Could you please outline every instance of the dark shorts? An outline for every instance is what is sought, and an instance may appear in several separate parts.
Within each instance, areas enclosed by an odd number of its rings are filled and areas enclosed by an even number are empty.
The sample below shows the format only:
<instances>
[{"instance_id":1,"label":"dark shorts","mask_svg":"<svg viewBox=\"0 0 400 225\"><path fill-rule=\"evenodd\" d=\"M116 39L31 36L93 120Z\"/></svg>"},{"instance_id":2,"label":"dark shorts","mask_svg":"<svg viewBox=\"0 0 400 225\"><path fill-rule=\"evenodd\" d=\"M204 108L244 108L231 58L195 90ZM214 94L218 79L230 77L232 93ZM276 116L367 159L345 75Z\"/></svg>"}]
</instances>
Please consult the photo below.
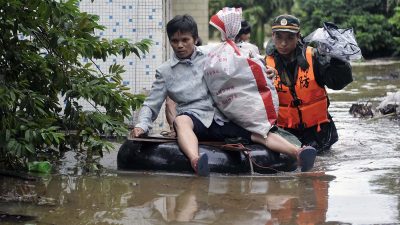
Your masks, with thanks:
<instances>
[{"instance_id":1,"label":"dark shorts","mask_svg":"<svg viewBox=\"0 0 400 225\"><path fill-rule=\"evenodd\" d=\"M218 125L214 120L209 128L205 127L201 121L191 114L187 113L184 113L180 115L184 115L188 116L192 119L194 127L193 130L199 140L204 141L224 141L228 138L241 138L251 143L251 132L248 131L232 122L225 122L223 126Z\"/></svg>"}]
</instances>

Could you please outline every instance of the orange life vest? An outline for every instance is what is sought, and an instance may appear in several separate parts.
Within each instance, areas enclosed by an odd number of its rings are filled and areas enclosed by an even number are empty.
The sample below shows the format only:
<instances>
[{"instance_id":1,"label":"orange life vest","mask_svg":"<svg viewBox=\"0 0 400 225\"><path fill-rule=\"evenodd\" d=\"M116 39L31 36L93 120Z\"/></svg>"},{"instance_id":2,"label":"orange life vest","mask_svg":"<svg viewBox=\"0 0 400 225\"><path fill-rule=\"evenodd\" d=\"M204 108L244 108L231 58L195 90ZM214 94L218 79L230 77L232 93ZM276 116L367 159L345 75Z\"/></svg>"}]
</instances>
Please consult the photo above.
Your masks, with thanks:
<instances>
[{"instance_id":1,"label":"orange life vest","mask_svg":"<svg viewBox=\"0 0 400 225\"><path fill-rule=\"evenodd\" d=\"M274 84L277 90L279 99L279 111L277 125L284 128L291 128L295 129L306 128L318 125L317 131L321 131L319 125L326 122L329 122L327 109L328 105L328 100L326 90L318 85L315 78L312 61L312 48L307 46L306 55L306 59L309 65L308 69L304 70L299 66L297 72L298 70L297 78L294 89L297 99L295 99L288 87L282 83L279 75L276 76L274 80ZM268 55L266 58L266 64L271 67L275 68L275 61L273 57Z\"/></svg>"}]
</instances>

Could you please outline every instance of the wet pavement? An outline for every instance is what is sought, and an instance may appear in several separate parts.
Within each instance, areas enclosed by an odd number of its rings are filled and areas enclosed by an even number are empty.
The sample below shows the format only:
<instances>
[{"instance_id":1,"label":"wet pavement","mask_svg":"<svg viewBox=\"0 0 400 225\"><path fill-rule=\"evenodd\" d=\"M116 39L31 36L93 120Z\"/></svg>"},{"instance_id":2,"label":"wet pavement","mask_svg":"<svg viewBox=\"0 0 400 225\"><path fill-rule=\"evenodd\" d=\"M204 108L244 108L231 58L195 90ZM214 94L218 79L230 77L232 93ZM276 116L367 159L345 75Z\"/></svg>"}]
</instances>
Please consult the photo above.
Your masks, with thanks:
<instances>
[{"instance_id":1,"label":"wet pavement","mask_svg":"<svg viewBox=\"0 0 400 225\"><path fill-rule=\"evenodd\" d=\"M37 181L24 181L19 179L0 177L0 223L5 224L219 224L377 224L400 224L400 121L386 118L362 119L353 117L348 110L353 103L365 103L377 105L388 92L394 92L400 89L400 79L395 77L400 71L400 62L382 63L377 62L362 66L354 65L354 82L342 91L329 91L331 102L330 110L339 132L339 140L328 153L318 156L315 167L311 173L284 173L266 176L228 176L214 173L208 178L201 178L187 174L169 174L116 171L116 157L118 143L115 151L105 155L101 162L106 168L106 172L100 175L83 175L80 166L74 159L82 157L69 153L66 157L57 173L50 176L46 176ZM22 214L29 217L16 217Z\"/></svg>"}]
</instances>

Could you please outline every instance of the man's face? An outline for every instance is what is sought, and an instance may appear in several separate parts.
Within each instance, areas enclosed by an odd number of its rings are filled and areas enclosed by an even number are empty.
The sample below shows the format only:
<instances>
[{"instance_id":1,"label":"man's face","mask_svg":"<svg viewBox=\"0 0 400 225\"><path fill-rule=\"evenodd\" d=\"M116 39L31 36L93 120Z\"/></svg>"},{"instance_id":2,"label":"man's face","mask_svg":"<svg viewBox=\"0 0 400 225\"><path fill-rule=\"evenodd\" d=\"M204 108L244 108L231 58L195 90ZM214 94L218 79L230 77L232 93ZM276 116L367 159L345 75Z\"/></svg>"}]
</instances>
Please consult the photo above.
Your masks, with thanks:
<instances>
[{"instance_id":1,"label":"man's face","mask_svg":"<svg viewBox=\"0 0 400 225\"><path fill-rule=\"evenodd\" d=\"M196 40L195 40L190 32L183 32L178 31L171 36L170 40L170 44L173 49L173 50L177 57L181 59L185 59L190 58L194 51L195 47Z\"/></svg>"},{"instance_id":2,"label":"man's face","mask_svg":"<svg viewBox=\"0 0 400 225\"><path fill-rule=\"evenodd\" d=\"M273 33L272 37L275 44L276 50L277 48L278 53L285 57L291 57L294 52L295 49L300 36L299 33L294 33L282 31L278 31Z\"/></svg>"}]
</instances>

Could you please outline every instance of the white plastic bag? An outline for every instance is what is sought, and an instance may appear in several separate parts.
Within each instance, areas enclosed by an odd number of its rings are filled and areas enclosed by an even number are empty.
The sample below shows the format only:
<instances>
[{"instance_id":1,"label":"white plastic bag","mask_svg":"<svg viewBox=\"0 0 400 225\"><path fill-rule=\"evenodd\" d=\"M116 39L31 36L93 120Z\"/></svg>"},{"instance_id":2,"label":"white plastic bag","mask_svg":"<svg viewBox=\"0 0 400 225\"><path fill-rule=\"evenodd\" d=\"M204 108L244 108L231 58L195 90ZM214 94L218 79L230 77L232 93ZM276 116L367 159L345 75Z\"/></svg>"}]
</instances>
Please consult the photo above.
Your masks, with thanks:
<instances>
[{"instance_id":1,"label":"white plastic bag","mask_svg":"<svg viewBox=\"0 0 400 225\"><path fill-rule=\"evenodd\" d=\"M241 9L231 8L225 8L212 17L209 23L221 31L223 42L220 43L208 53L208 58L205 64L205 73L204 77L214 101L221 112L230 120L251 132L260 134L265 137L277 119L278 101L277 93L272 81L266 77L266 68L260 60L248 58L248 54L242 54L233 41L240 28L241 14Z\"/></svg>"},{"instance_id":2,"label":"white plastic bag","mask_svg":"<svg viewBox=\"0 0 400 225\"><path fill-rule=\"evenodd\" d=\"M362 58L362 54L354 36L353 29L340 29L334 24L325 22L323 28L319 28L307 36L303 40L308 44L315 42L319 53L331 56L332 57L347 61L355 60L359 60Z\"/></svg>"}]
</instances>

